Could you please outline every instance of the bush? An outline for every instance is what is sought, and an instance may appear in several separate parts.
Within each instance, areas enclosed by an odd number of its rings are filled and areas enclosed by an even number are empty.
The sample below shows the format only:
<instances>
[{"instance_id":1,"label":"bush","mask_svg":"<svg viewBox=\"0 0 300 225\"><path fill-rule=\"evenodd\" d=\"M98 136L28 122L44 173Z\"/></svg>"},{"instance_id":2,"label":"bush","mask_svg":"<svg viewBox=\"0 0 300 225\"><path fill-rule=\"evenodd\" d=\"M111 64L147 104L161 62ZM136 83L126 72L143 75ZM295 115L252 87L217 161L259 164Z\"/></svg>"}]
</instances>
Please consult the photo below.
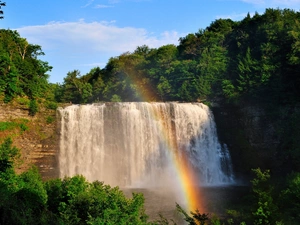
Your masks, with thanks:
<instances>
[{"instance_id":1,"label":"bush","mask_svg":"<svg viewBox=\"0 0 300 225\"><path fill-rule=\"evenodd\" d=\"M38 104L35 99L31 99L33 100L30 100L29 107L29 115L34 116L38 111Z\"/></svg>"},{"instance_id":2,"label":"bush","mask_svg":"<svg viewBox=\"0 0 300 225\"><path fill-rule=\"evenodd\" d=\"M0 131L11 130L15 129L16 128L20 128L21 130L21 132L23 132L27 130L28 130L28 126L25 124L29 121L25 120L22 120L22 122L10 121L0 121Z\"/></svg>"},{"instance_id":3,"label":"bush","mask_svg":"<svg viewBox=\"0 0 300 225\"><path fill-rule=\"evenodd\" d=\"M23 123L19 124L19 126L22 132L23 132L29 129L27 125Z\"/></svg>"},{"instance_id":4,"label":"bush","mask_svg":"<svg viewBox=\"0 0 300 225\"><path fill-rule=\"evenodd\" d=\"M300 208L300 173L293 173L288 176L287 181L287 187L282 191L281 200L282 198L281 210L287 215L285 215L288 219L290 221L297 222L294 224L298 224L300 220L300 214L299 216Z\"/></svg>"},{"instance_id":5,"label":"bush","mask_svg":"<svg viewBox=\"0 0 300 225\"><path fill-rule=\"evenodd\" d=\"M255 198L255 202L252 214L253 214L254 218L254 224L257 225L268 225L275 224L277 218L279 214L278 213L278 209L274 202L272 194L273 194L273 187L270 183L270 171L268 170L263 171L259 168L251 170L254 172L254 173L256 177L251 181L253 194Z\"/></svg>"},{"instance_id":6,"label":"bush","mask_svg":"<svg viewBox=\"0 0 300 225\"><path fill-rule=\"evenodd\" d=\"M28 106L30 102L31 101L27 98L17 98L17 103L21 104L19 105L24 105Z\"/></svg>"},{"instance_id":7,"label":"bush","mask_svg":"<svg viewBox=\"0 0 300 225\"><path fill-rule=\"evenodd\" d=\"M13 168L14 163L15 159L19 158L20 156L19 149L16 149L18 148L12 146L12 139L10 138L8 138L4 140L4 141L0 146L0 173L2 172L6 172L7 169L9 169Z\"/></svg>"},{"instance_id":8,"label":"bush","mask_svg":"<svg viewBox=\"0 0 300 225\"><path fill-rule=\"evenodd\" d=\"M71 178L64 178L63 180L57 179L48 181L44 184L47 191L48 197L48 209L60 216L61 223L72 224L142 224L148 224L146 221L148 217L144 213L143 202L144 204L144 197L140 194L133 194L132 199L127 199L123 193L118 187L112 188L108 185L104 185L102 182L96 181L92 183L87 182L83 176L78 175Z\"/></svg>"},{"instance_id":9,"label":"bush","mask_svg":"<svg viewBox=\"0 0 300 225\"><path fill-rule=\"evenodd\" d=\"M4 122L0 122L0 131L11 130L18 126L19 125L15 122L5 121Z\"/></svg>"},{"instance_id":10,"label":"bush","mask_svg":"<svg viewBox=\"0 0 300 225\"><path fill-rule=\"evenodd\" d=\"M121 97L115 94L114 94L111 99L111 102L121 102L122 101Z\"/></svg>"},{"instance_id":11,"label":"bush","mask_svg":"<svg viewBox=\"0 0 300 225\"><path fill-rule=\"evenodd\" d=\"M50 101L46 101L45 105L47 109L56 110L58 106L56 102Z\"/></svg>"},{"instance_id":12,"label":"bush","mask_svg":"<svg viewBox=\"0 0 300 225\"><path fill-rule=\"evenodd\" d=\"M55 118L51 116L47 116L46 119L46 123L48 124L52 123L55 119Z\"/></svg>"},{"instance_id":13,"label":"bush","mask_svg":"<svg viewBox=\"0 0 300 225\"><path fill-rule=\"evenodd\" d=\"M113 188L98 181L90 183L82 176L78 175L70 178L66 177L63 180L59 179L50 180L43 182L37 168L33 167L27 171L19 175L14 172L14 162L19 153L18 149L12 146L12 140L7 138L0 147L0 224L30 224L35 225L48 224L70 224L74 225L91 224L124 224L147 225L154 224L147 222L147 216L144 212L144 198L142 194L133 194L131 198L126 198L123 192L117 187Z\"/></svg>"}]
</instances>

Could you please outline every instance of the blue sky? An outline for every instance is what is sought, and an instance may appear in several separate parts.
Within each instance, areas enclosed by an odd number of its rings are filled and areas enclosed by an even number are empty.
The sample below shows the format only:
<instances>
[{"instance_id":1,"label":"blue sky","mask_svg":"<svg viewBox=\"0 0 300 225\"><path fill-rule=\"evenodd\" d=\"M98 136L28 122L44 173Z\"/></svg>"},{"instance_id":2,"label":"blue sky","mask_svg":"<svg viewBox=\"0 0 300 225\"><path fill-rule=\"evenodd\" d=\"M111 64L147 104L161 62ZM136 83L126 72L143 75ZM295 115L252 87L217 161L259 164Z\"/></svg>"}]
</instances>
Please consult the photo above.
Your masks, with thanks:
<instances>
[{"instance_id":1,"label":"blue sky","mask_svg":"<svg viewBox=\"0 0 300 225\"><path fill-rule=\"evenodd\" d=\"M45 55L39 59L49 62L53 69L50 73L49 81L53 83L61 83L68 72L77 69L84 75L96 66L104 68L110 57L114 57L126 52L133 52L137 46L146 45L154 49L167 44L178 44L179 38L206 28L213 21L220 18L229 18L237 22L244 18L248 12L252 15L256 12L262 15L266 8L293 9L298 12L300 8L300 0L56 0L4 0L6 5L3 9L5 18L0 21L0 28L17 30L21 36L27 39L29 43L41 45Z\"/></svg>"}]
</instances>

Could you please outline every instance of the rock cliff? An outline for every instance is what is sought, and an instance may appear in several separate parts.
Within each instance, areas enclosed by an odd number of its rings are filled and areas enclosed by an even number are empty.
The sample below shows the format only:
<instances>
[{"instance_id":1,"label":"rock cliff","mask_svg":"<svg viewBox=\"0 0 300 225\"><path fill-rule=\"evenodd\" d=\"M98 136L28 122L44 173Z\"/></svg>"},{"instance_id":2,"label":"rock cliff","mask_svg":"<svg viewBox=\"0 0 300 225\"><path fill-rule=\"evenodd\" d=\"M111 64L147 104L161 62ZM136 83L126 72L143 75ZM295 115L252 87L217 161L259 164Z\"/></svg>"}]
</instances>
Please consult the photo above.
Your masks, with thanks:
<instances>
[{"instance_id":1,"label":"rock cliff","mask_svg":"<svg viewBox=\"0 0 300 225\"><path fill-rule=\"evenodd\" d=\"M216 104L212 109L214 113L219 135L221 141L227 144L231 154L235 172L242 177L250 174L252 168L271 169L274 173L284 174L296 169L299 167L298 158L299 138L297 134L300 127L299 120L299 107L295 106L277 106L273 104L266 105L261 105L253 103L248 103L236 105L235 104Z\"/></svg>"},{"instance_id":2,"label":"rock cliff","mask_svg":"<svg viewBox=\"0 0 300 225\"><path fill-rule=\"evenodd\" d=\"M21 153L21 163L18 163L17 172L21 172L25 170L33 164L37 166L44 180L51 178L58 177L57 159L58 145L58 136L56 132L56 127L55 110L52 110L40 107L39 112L34 116L29 116L28 106L26 106L14 103L8 104L0 104L0 122L9 122L23 125L23 130L17 127L0 131L0 139L1 143L7 137L11 137L13 141L13 145L20 149Z\"/></svg>"}]
</instances>

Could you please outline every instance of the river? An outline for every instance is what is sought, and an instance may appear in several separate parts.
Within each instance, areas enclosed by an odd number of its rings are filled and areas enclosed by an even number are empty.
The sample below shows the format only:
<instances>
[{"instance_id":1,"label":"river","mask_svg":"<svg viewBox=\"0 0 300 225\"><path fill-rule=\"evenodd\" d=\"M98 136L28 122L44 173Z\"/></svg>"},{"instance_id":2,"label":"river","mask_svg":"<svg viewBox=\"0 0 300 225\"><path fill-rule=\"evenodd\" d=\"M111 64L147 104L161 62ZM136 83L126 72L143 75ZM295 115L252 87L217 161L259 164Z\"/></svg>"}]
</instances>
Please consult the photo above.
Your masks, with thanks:
<instances>
[{"instance_id":1,"label":"river","mask_svg":"<svg viewBox=\"0 0 300 225\"><path fill-rule=\"evenodd\" d=\"M169 220L169 221L174 220L178 225L185 224L183 216L176 211L176 202L174 194L166 189L122 189L127 197L131 197L131 192L138 193L143 193L145 200L145 209L146 213L149 217L149 221L154 221L160 219L160 215ZM203 197L202 201L206 210L205 212L199 212L209 214L209 217L215 215L221 218L225 218L227 214L226 215L226 210L232 206L241 202L243 197L248 193L249 188L245 186L237 186L231 185L229 186L200 187L198 188L201 189L202 197Z\"/></svg>"}]
</instances>

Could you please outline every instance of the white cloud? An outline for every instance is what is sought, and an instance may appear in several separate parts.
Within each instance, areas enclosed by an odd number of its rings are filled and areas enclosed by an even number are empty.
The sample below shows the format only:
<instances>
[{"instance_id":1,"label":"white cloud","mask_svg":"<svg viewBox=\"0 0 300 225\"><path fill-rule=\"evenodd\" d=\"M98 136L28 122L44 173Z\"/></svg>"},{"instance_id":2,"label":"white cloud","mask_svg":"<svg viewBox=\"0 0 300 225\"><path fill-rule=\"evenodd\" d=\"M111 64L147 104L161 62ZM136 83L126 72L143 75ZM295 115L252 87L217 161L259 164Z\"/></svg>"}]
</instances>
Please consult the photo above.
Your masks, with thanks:
<instances>
[{"instance_id":1,"label":"white cloud","mask_svg":"<svg viewBox=\"0 0 300 225\"><path fill-rule=\"evenodd\" d=\"M104 5L98 4L100 5L97 5L93 8L110 8L115 6L109 5Z\"/></svg>"},{"instance_id":2,"label":"white cloud","mask_svg":"<svg viewBox=\"0 0 300 225\"><path fill-rule=\"evenodd\" d=\"M92 4L94 1L95 0L89 0L87 4L81 7L84 8L85 8Z\"/></svg>"},{"instance_id":3,"label":"white cloud","mask_svg":"<svg viewBox=\"0 0 300 225\"><path fill-rule=\"evenodd\" d=\"M94 22L88 23L83 20L80 20L76 22L52 22L45 25L28 26L17 29L20 34L28 39L31 43L40 44L44 48L51 49L55 48L64 49L74 49L71 51L93 52L97 51L112 52L132 51L138 46L146 44L150 47L157 47L166 44L178 44L179 34L176 32L169 32L167 31L157 36L152 35L143 28L125 27L118 27L114 25L114 22Z\"/></svg>"},{"instance_id":4,"label":"white cloud","mask_svg":"<svg viewBox=\"0 0 300 225\"><path fill-rule=\"evenodd\" d=\"M110 57L114 57L126 52L133 52L137 46L146 45L152 48L157 48L163 45L169 44L173 44L177 45L180 37L183 36L174 31L166 31L160 34L149 33L146 29L131 27L119 27L115 25L115 21L92 22L88 23L82 19L75 22L58 22L54 21L44 25L27 26L16 29L22 37L26 38L31 43L41 45L42 48L46 55L44 60L49 62L50 65L54 67L50 77L53 82L61 82L66 73L74 69L79 69L83 74L87 72L92 68L96 66L104 67Z\"/></svg>"}]
</instances>

